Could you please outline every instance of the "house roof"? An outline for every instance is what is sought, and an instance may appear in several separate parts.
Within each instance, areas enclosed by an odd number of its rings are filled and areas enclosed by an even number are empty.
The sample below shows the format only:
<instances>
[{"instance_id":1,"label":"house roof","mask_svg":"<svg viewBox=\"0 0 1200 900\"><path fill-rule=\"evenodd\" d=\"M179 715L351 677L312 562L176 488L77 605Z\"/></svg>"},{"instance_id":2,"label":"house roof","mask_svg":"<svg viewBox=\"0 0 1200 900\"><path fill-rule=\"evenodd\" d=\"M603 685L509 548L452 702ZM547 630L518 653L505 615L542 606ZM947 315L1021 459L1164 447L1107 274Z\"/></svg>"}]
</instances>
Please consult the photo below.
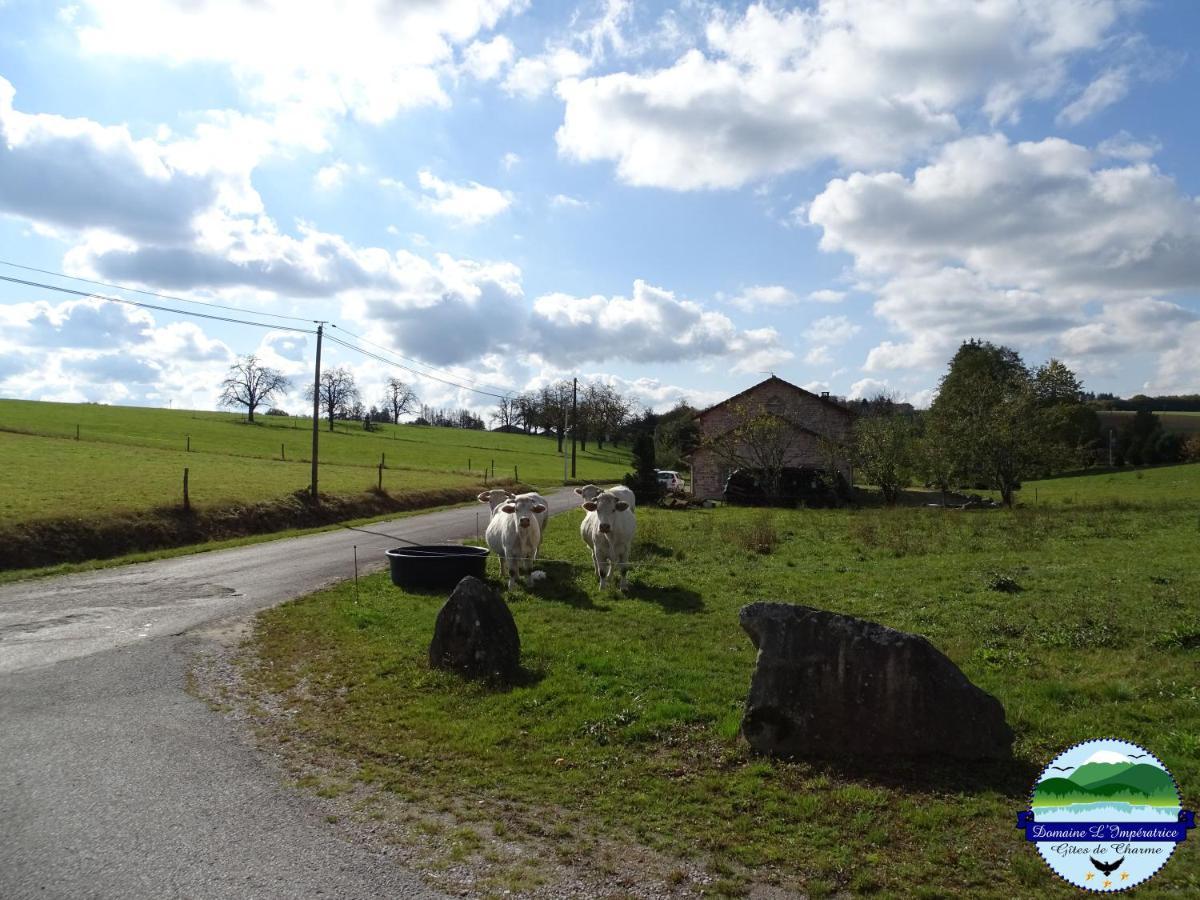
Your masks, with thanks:
<instances>
[{"instance_id":1,"label":"house roof","mask_svg":"<svg viewBox=\"0 0 1200 900\"><path fill-rule=\"evenodd\" d=\"M752 393L765 385L775 382L799 393L810 397L849 417L854 417L854 412L826 397L822 397L776 376L772 376L696 414L694 418L698 420L703 418L712 412Z\"/></svg>"}]
</instances>

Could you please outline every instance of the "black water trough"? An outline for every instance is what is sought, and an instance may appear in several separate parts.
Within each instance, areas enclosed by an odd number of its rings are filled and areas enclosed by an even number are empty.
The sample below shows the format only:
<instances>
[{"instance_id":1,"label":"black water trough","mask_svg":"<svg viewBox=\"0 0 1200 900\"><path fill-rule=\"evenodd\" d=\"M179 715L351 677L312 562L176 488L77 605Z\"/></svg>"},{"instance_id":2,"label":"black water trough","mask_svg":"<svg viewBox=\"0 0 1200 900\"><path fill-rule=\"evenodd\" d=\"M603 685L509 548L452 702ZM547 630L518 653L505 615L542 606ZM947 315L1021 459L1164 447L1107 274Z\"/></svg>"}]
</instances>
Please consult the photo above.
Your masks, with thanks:
<instances>
[{"instance_id":1,"label":"black water trough","mask_svg":"<svg viewBox=\"0 0 1200 900\"><path fill-rule=\"evenodd\" d=\"M388 550L386 554L389 560L392 583L401 588L454 588L463 577L471 575L481 579L485 578L488 549L479 547L447 544L410 546Z\"/></svg>"}]
</instances>

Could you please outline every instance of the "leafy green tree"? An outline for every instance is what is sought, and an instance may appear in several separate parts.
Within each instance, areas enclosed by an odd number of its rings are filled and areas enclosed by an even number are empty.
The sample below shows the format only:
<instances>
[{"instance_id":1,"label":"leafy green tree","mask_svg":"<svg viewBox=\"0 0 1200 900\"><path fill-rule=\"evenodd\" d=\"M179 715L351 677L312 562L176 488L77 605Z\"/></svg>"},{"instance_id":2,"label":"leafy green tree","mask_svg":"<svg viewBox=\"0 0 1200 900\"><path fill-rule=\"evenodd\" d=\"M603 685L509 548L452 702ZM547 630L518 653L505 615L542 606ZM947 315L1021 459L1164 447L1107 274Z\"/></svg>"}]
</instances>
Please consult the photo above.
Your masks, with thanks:
<instances>
[{"instance_id":1,"label":"leafy green tree","mask_svg":"<svg viewBox=\"0 0 1200 900\"><path fill-rule=\"evenodd\" d=\"M1148 409L1143 408L1136 411L1132 417L1121 427L1117 437L1117 452L1121 462L1133 465L1151 464L1157 461L1156 445L1163 432L1159 418Z\"/></svg>"},{"instance_id":2,"label":"leafy green tree","mask_svg":"<svg viewBox=\"0 0 1200 900\"><path fill-rule=\"evenodd\" d=\"M624 477L623 483L633 490L638 503L645 504L656 502L661 496L662 489L658 482L656 460L653 436L650 431L641 431L634 440L632 450L632 459L634 471Z\"/></svg>"},{"instance_id":3,"label":"leafy green tree","mask_svg":"<svg viewBox=\"0 0 1200 900\"><path fill-rule=\"evenodd\" d=\"M1039 381L1013 349L971 339L960 346L940 384L939 393L929 411L929 436L946 458L954 482L960 485L985 485L996 489L1009 507L1023 479L1039 475L1058 464L1061 446L1054 434L1044 401L1077 390L1056 366L1042 383L1043 395L1039 397Z\"/></svg>"},{"instance_id":4,"label":"leafy green tree","mask_svg":"<svg viewBox=\"0 0 1200 900\"><path fill-rule=\"evenodd\" d=\"M887 505L894 506L899 499L902 489L910 483L914 466L914 449L916 437L912 416L899 412L889 397L878 397L865 405L865 412L855 422L851 448L856 469L865 481L878 486Z\"/></svg>"}]
</instances>

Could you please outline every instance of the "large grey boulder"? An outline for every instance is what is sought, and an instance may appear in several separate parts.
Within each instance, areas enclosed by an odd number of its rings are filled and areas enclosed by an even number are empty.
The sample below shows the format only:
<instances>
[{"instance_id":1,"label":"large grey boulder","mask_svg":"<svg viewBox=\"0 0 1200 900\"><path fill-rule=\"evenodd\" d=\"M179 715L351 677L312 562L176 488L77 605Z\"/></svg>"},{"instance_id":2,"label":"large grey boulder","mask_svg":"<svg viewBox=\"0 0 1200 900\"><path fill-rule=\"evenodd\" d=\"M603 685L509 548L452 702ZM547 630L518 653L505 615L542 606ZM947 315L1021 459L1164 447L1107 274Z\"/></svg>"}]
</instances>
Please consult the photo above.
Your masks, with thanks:
<instances>
[{"instance_id":1,"label":"large grey boulder","mask_svg":"<svg viewBox=\"0 0 1200 900\"><path fill-rule=\"evenodd\" d=\"M923 637L847 616L798 605L758 602L741 608L739 620L759 652L742 725L743 734L754 749L772 755L832 757L849 756L941 756L970 759L1008 758L1014 738L999 700L970 683L957 667Z\"/></svg>"},{"instance_id":2,"label":"large grey boulder","mask_svg":"<svg viewBox=\"0 0 1200 900\"><path fill-rule=\"evenodd\" d=\"M515 622L509 609L498 593L478 578L466 576L458 584L438 614L429 653L430 667L453 670L469 677L511 681L519 671L520 643Z\"/></svg>"}]
</instances>

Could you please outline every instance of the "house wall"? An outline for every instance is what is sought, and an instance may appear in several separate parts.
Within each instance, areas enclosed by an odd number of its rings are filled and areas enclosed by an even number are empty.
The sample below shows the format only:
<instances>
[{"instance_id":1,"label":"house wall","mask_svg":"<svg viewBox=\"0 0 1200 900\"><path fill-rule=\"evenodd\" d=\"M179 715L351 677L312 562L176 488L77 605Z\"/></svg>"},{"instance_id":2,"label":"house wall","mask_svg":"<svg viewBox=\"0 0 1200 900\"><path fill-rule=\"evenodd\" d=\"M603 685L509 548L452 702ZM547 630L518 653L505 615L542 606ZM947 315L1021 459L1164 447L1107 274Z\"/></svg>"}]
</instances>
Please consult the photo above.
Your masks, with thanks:
<instances>
[{"instance_id":1,"label":"house wall","mask_svg":"<svg viewBox=\"0 0 1200 900\"><path fill-rule=\"evenodd\" d=\"M785 416L790 420L821 435L843 443L849 440L852 417L814 396L799 392L787 384L767 381L743 396L735 403L716 408L700 416L698 420L702 441L724 433L734 426L736 421L735 407L745 404L755 406L761 404L769 410ZM698 450L691 456L693 496L702 499L720 499L731 465L710 451ZM825 462L816 435L800 434L786 460L787 466L825 467ZM841 459L837 467L848 480L851 474L849 460Z\"/></svg>"}]
</instances>

